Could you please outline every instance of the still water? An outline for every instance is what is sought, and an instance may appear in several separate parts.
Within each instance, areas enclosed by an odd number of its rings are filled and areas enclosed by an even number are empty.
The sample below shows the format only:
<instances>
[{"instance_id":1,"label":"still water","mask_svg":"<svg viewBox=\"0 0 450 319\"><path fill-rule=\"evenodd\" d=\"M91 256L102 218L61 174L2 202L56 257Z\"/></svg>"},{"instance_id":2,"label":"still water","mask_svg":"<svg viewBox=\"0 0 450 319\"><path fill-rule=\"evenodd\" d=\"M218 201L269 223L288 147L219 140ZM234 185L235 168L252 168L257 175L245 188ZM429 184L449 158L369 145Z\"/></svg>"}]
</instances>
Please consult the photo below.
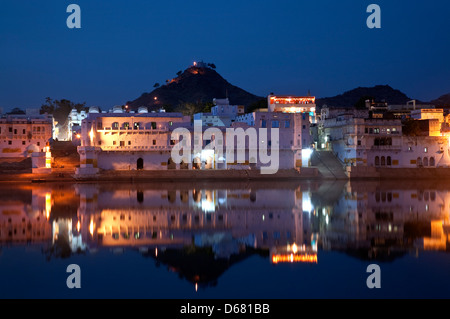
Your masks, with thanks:
<instances>
[{"instance_id":1,"label":"still water","mask_svg":"<svg viewBox=\"0 0 450 319\"><path fill-rule=\"evenodd\" d=\"M449 240L450 184L385 182L247 182L243 183L225 183L89 184L0 184L0 298L162 298L166 299L197 298L242 298L287 299L312 298L450 298L450 263ZM71 273L66 270L71 263L79 266L81 288L68 289L66 282ZM371 273L366 270L371 263L381 267L378 278L381 288L369 289L366 282Z\"/></svg>"}]
</instances>

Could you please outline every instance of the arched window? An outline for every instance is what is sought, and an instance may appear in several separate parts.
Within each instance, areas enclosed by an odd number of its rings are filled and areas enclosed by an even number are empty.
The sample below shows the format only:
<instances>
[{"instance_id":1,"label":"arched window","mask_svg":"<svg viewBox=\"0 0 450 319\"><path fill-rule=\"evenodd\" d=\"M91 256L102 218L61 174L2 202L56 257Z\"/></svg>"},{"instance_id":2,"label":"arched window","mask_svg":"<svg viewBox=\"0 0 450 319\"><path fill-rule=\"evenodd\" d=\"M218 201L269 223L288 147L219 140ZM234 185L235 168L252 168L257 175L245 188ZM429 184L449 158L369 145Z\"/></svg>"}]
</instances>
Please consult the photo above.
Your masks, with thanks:
<instances>
[{"instance_id":1,"label":"arched window","mask_svg":"<svg viewBox=\"0 0 450 319\"><path fill-rule=\"evenodd\" d=\"M392 165L392 161L390 156L388 156L387 159L387 166L391 166Z\"/></svg>"},{"instance_id":2,"label":"arched window","mask_svg":"<svg viewBox=\"0 0 450 319\"><path fill-rule=\"evenodd\" d=\"M417 166L422 166L422 161L421 157L418 157L416 162L417 164Z\"/></svg>"},{"instance_id":3,"label":"arched window","mask_svg":"<svg viewBox=\"0 0 450 319\"><path fill-rule=\"evenodd\" d=\"M385 166L386 164L386 160L384 156L382 156L381 159L381 166Z\"/></svg>"},{"instance_id":4,"label":"arched window","mask_svg":"<svg viewBox=\"0 0 450 319\"><path fill-rule=\"evenodd\" d=\"M425 157L423 159L423 164L424 166L428 166L428 159L429 158Z\"/></svg>"},{"instance_id":5,"label":"arched window","mask_svg":"<svg viewBox=\"0 0 450 319\"><path fill-rule=\"evenodd\" d=\"M433 167L435 166L435 161L434 157L430 157L429 165Z\"/></svg>"},{"instance_id":6,"label":"arched window","mask_svg":"<svg viewBox=\"0 0 450 319\"><path fill-rule=\"evenodd\" d=\"M138 158L137 163L137 170L142 170L144 167L144 162L142 158Z\"/></svg>"},{"instance_id":7,"label":"arched window","mask_svg":"<svg viewBox=\"0 0 450 319\"><path fill-rule=\"evenodd\" d=\"M380 165L380 161L379 156L376 156L375 159L375 166L379 166Z\"/></svg>"}]
</instances>

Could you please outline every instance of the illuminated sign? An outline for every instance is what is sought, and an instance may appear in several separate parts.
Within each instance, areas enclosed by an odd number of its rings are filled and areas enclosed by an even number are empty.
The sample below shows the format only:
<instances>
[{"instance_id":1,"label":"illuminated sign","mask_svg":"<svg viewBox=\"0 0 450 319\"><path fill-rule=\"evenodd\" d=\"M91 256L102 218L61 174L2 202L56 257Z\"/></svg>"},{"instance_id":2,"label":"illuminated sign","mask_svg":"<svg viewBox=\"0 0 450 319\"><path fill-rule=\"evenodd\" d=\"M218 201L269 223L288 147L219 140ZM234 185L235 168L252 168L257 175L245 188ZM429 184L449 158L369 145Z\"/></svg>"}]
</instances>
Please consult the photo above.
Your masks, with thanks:
<instances>
[{"instance_id":1,"label":"illuminated sign","mask_svg":"<svg viewBox=\"0 0 450 319\"><path fill-rule=\"evenodd\" d=\"M297 254L292 253L290 254L276 254L272 255L271 261L275 264L280 263L292 263L296 262L311 263L316 263L318 262L317 255L316 253L312 254L307 253L303 253Z\"/></svg>"},{"instance_id":2,"label":"illuminated sign","mask_svg":"<svg viewBox=\"0 0 450 319\"><path fill-rule=\"evenodd\" d=\"M285 97L271 96L270 99L270 104L314 104L315 102L315 97L311 96L305 97Z\"/></svg>"}]
</instances>

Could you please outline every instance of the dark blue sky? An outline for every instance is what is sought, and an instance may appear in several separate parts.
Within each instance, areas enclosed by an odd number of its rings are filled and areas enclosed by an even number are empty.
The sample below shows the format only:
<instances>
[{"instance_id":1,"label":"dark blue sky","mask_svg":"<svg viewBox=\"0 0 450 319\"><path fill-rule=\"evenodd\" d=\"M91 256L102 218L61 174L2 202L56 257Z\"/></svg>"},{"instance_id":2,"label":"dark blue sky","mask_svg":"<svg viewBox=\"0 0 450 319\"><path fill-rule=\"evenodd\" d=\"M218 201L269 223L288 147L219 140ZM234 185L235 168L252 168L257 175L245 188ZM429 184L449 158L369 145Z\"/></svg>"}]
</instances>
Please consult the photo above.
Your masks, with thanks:
<instances>
[{"instance_id":1,"label":"dark blue sky","mask_svg":"<svg viewBox=\"0 0 450 319\"><path fill-rule=\"evenodd\" d=\"M0 106L7 110L13 107L39 107L47 96L57 99L67 98L73 101L106 107L124 103L152 90L155 82L162 83L197 60L215 63L220 74L231 83L257 95L265 96L269 93L302 95L308 92L318 97L333 96L356 87L388 84L411 97L427 101L450 92L450 3L444 0L418 1L358 1L242 0L238 1L136 0L128 1L64 0L1 0L0 8ZM381 29L368 29L366 8L371 2L381 6ZM68 29L66 7L74 2L81 7L81 29Z\"/></svg>"}]
</instances>

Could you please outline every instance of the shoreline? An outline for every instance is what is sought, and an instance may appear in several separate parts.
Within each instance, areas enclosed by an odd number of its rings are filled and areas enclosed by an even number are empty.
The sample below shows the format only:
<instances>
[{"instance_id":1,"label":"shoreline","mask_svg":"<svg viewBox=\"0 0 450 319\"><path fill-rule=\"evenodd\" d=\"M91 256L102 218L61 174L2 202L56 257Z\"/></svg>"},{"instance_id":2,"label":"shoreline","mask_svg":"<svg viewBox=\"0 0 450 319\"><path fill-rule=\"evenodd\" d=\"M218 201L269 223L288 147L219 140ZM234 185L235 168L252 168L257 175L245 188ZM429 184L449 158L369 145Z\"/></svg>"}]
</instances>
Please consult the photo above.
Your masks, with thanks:
<instances>
[{"instance_id":1,"label":"shoreline","mask_svg":"<svg viewBox=\"0 0 450 319\"><path fill-rule=\"evenodd\" d=\"M317 167L309 167L307 168L302 168L300 172L294 169L284 170L280 170L274 174L261 175L259 170L173 170L151 171L138 170L126 171L103 171L94 176L77 177L73 172L67 170L61 171L56 170L49 174L38 174L23 170L7 172L0 172L0 183L4 184L11 183L27 182L32 183L70 182L74 183L91 182L182 182L235 181L263 181L267 182L274 181L355 181L397 181L401 180L406 181L417 180L440 181L450 180L450 168L429 168L425 169L407 168L399 168L395 169L381 168L374 170L372 174L356 174L340 175L343 177L329 176L325 176L320 173Z\"/></svg>"}]
</instances>

